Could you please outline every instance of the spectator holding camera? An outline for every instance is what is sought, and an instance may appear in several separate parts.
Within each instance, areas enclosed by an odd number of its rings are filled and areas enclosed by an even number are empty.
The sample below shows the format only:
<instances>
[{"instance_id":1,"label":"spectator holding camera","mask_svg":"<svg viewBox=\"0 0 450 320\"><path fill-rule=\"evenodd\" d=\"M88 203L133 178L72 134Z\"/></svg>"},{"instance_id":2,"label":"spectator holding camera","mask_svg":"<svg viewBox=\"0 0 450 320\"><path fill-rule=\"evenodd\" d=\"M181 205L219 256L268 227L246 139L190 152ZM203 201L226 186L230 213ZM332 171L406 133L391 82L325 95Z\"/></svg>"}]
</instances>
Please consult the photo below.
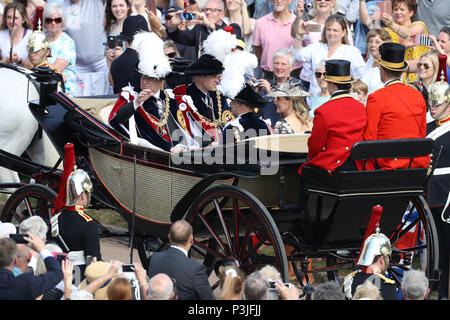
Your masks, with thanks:
<instances>
[{"instance_id":1,"label":"spectator holding camera","mask_svg":"<svg viewBox=\"0 0 450 320\"><path fill-rule=\"evenodd\" d=\"M123 41L119 39L120 34L123 29L123 23L127 17L131 14L131 5L129 0L108 0L106 4L105 11L104 31L106 35L107 40L105 50L105 54L108 70L110 70L112 62L118 57L125 51L126 47ZM113 83L110 72L109 72L109 81L112 86Z\"/></svg>"},{"instance_id":2,"label":"spectator holding camera","mask_svg":"<svg viewBox=\"0 0 450 320\"><path fill-rule=\"evenodd\" d=\"M447 74L448 76L450 73L450 26L445 26L441 28L437 38L433 35L429 35L433 42L432 46L438 51L440 55L444 55L447 56L446 62L446 66Z\"/></svg>"},{"instance_id":3,"label":"spectator holding camera","mask_svg":"<svg viewBox=\"0 0 450 320\"><path fill-rule=\"evenodd\" d=\"M45 263L47 269L47 273L37 276L27 272L15 277L13 273L14 264L17 258L17 245L12 239L4 238L0 239L0 300L34 300L48 290L52 288L63 279L63 274L60 265L48 249L45 249L45 243L40 237L29 233L24 239L31 245L32 249L39 253Z\"/></svg>"},{"instance_id":4,"label":"spectator holding camera","mask_svg":"<svg viewBox=\"0 0 450 320\"><path fill-rule=\"evenodd\" d=\"M273 88L277 87L286 82L290 82L301 86L299 79L292 77L290 73L292 71L295 59L291 50L287 48L280 48L274 52L272 60L273 74L273 78L268 80L267 79L253 80L252 84L257 92L264 96L270 93ZM262 117L265 121L270 120L270 125L273 127L277 121L281 120L281 116L277 113L277 109L274 102L272 100L259 110L254 110L258 116Z\"/></svg>"},{"instance_id":5,"label":"spectator holding camera","mask_svg":"<svg viewBox=\"0 0 450 320\"><path fill-rule=\"evenodd\" d=\"M139 61L138 53L136 49L132 47L134 36L136 33L144 31L149 32L148 25L144 17L140 15L133 15L126 18L123 24L123 28L119 38L124 41L126 46L126 49L124 53L112 61L110 71L111 79L114 93L120 93L124 87L131 85L135 91L139 92L141 91L140 82L140 75L136 67L138 65Z\"/></svg>"},{"instance_id":6,"label":"spectator holding camera","mask_svg":"<svg viewBox=\"0 0 450 320\"><path fill-rule=\"evenodd\" d=\"M47 240L47 235L48 227L44 220L39 216L32 216L20 222L19 229L19 234L26 234L30 233L34 235L39 237L45 244ZM37 266L38 262L39 252L32 250L32 256L30 259L28 266L30 271L32 271L36 275L38 275L37 270Z\"/></svg>"},{"instance_id":7,"label":"spectator holding camera","mask_svg":"<svg viewBox=\"0 0 450 320\"><path fill-rule=\"evenodd\" d=\"M187 17L182 16L182 11L172 15L170 20L166 23L167 27L168 37L178 43L196 47L196 55L197 57L202 42L208 37L210 33L216 30L221 29L228 25L223 21L224 13L224 3L220 0L208 0L204 5L201 12L187 13ZM182 30L184 25L190 20L196 20L198 23L191 29ZM234 33L238 37L242 34L239 25L233 23L229 25L234 27Z\"/></svg>"},{"instance_id":8,"label":"spectator holding camera","mask_svg":"<svg viewBox=\"0 0 450 320\"><path fill-rule=\"evenodd\" d=\"M403 80L409 82L417 81L418 78L416 66L417 61L420 56L429 51L427 46L415 43L415 36L422 35L428 35L427 27L424 22L419 20L413 21L417 12L417 4L416 0L392 0L392 15L382 11L380 21L386 26L385 28L391 36L392 42L402 44L406 47L405 55L405 59L409 64L410 67L404 75L408 78ZM369 16L365 0L360 0L360 17L361 21L364 25L368 25L378 18L374 16L370 17Z\"/></svg>"}]
</instances>

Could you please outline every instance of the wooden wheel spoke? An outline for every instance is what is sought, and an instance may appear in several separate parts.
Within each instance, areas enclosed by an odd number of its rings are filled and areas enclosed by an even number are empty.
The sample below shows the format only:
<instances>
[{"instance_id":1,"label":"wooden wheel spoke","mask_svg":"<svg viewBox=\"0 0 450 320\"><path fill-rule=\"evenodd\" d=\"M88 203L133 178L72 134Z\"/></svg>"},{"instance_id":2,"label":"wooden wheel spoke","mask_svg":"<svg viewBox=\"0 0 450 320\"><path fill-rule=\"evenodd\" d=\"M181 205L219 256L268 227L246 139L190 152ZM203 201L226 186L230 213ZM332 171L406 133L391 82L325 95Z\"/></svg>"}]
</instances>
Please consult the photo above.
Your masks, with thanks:
<instances>
[{"instance_id":1,"label":"wooden wheel spoke","mask_svg":"<svg viewBox=\"0 0 450 320\"><path fill-rule=\"evenodd\" d=\"M201 214L196 215L207 229L216 242L225 253L227 252L227 249L224 244L220 238L214 231L212 228L204 218Z\"/></svg>"},{"instance_id":2,"label":"wooden wheel spoke","mask_svg":"<svg viewBox=\"0 0 450 320\"><path fill-rule=\"evenodd\" d=\"M193 249L205 256L208 254L211 254L215 256L223 259L225 256L203 244L195 240L194 239L193 245Z\"/></svg>"},{"instance_id":3,"label":"wooden wheel spoke","mask_svg":"<svg viewBox=\"0 0 450 320\"><path fill-rule=\"evenodd\" d=\"M225 237L227 241L228 247L227 253L228 255L232 255L233 250L233 246L229 231L224 219L222 210L221 209L217 200L218 199L214 199L213 202L215 206L216 210L217 213L220 220L221 225L224 232Z\"/></svg>"}]
</instances>

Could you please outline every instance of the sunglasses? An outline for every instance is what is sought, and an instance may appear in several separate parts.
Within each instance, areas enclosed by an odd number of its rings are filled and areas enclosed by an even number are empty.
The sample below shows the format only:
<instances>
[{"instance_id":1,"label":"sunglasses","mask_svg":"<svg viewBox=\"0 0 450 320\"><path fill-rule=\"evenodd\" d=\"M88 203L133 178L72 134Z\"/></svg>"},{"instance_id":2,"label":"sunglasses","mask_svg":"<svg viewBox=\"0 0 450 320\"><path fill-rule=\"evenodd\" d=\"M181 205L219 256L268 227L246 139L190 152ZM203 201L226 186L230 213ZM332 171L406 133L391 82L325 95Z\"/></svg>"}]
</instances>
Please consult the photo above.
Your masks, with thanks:
<instances>
[{"instance_id":1,"label":"sunglasses","mask_svg":"<svg viewBox=\"0 0 450 320\"><path fill-rule=\"evenodd\" d=\"M423 66L425 70L428 70L431 66L430 64L426 63L419 63L421 62L417 63L417 68L419 68Z\"/></svg>"},{"instance_id":2,"label":"sunglasses","mask_svg":"<svg viewBox=\"0 0 450 320\"><path fill-rule=\"evenodd\" d=\"M167 57L172 59L176 57L176 52L171 52L166 54Z\"/></svg>"},{"instance_id":3,"label":"sunglasses","mask_svg":"<svg viewBox=\"0 0 450 320\"><path fill-rule=\"evenodd\" d=\"M62 18L60 17L56 18L53 19L51 18L46 18L45 21L45 23L50 24L53 22L56 22L54 23L58 24L62 22Z\"/></svg>"},{"instance_id":4,"label":"sunglasses","mask_svg":"<svg viewBox=\"0 0 450 320\"><path fill-rule=\"evenodd\" d=\"M322 78L321 77L326 75L326 73L324 72L315 72L315 77L318 79Z\"/></svg>"}]
</instances>

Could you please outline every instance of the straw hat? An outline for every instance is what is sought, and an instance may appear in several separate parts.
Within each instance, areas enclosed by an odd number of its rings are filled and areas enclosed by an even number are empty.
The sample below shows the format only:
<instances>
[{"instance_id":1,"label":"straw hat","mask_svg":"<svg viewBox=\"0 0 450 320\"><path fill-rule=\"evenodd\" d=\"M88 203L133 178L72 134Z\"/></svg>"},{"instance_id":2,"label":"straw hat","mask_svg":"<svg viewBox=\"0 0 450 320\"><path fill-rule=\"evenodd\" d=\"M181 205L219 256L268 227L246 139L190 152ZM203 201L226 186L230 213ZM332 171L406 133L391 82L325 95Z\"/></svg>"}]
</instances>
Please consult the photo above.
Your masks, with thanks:
<instances>
[{"instance_id":1,"label":"straw hat","mask_svg":"<svg viewBox=\"0 0 450 320\"><path fill-rule=\"evenodd\" d=\"M298 83L294 83L290 81L286 81L281 84L280 85L273 88L270 93L267 94L267 96L275 98L276 97L284 97L295 98L300 97L311 96L311 94L301 89Z\"/></svg>"},{"instance_id":2,"label":"straw hat","mask_svg":"<svg viewBox=\"0 0 450 320\"><path fill-rule=\"evenodd\" d=\"M107 274L110 268L110 264L106 262L102 261L91 262L87 267L85 271L85 278L79 285L79 290L81 290L88 286L91 283L101 277ZM94 293L94 300L108 300L107 293L107 289L112 280L108 280L105 284Z\"/></svg>"}]
</instances>

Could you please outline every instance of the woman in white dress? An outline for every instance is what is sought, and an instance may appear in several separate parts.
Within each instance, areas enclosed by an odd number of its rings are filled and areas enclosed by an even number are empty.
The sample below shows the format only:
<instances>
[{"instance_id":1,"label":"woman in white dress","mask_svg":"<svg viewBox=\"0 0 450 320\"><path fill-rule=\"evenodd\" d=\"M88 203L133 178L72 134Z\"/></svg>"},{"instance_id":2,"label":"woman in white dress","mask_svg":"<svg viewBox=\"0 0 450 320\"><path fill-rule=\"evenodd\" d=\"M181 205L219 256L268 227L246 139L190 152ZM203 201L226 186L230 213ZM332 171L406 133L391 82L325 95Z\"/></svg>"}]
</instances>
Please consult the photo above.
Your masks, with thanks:
<instances>
[{"instance_id":1,"label":"woman in white dress","mask_svg":"<svg viewBox=\"0 0 450 320\"><path fill-rule=\"evenodd\" d=\"M306 27L308 23L302 23L299 28L298 34L291 48L293 51L296 59L312 70L321 60L338 59L343 59L351 62L351 75L355 78L362 78L365 68L365 63L359 50L355 47L348 44L348 31L345 19L341 16L336 14L328 17L325 23L325 27L322 32L322 37L321 42L312 44L303 48L302 39L307 32ZM309 91L312 95L320 93L321 90L315 78L316 77L312 77Z\"/></svg>"},{"instance_id":2,"label":"woman in white dress","mask_svg":"<svg viewBox=\"0 0 450 320\"><path fill-rule=\"evenodd\" d=\"M28 40L32 33L30 21L29 21L25 6L20 3L9 3L5 8L0 28L0 62L9 64L10 63L23 66L25 61L29 60L27 48ZM11 43L10 36L13 32L12 45L12 56L11 53Z\"/></svg>"}]
</instances>

